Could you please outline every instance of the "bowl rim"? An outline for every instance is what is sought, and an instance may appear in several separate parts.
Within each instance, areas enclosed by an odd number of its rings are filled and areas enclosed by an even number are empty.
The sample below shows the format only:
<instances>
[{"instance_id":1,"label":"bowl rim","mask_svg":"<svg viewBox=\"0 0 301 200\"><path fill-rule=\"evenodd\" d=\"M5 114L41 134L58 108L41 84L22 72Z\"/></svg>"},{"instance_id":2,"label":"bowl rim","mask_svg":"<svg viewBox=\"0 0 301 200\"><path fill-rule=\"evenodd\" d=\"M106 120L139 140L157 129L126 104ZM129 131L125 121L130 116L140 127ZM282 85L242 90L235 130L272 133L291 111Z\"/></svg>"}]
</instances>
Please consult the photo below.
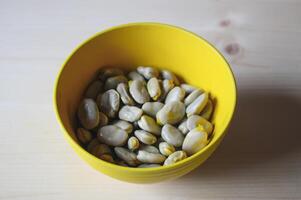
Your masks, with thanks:
<instances>
[{"instance_id":1,"label":"bowl rim","mask_svg":"<svg viewBox=\"0 0 301 200\"><path fill-rule=\"evenodd\" d=\"M113 168L116 170L134 172L156 172L175 169L181 166L185 166L185 164L199 156L209 150L209 148L217 142L219 138L224 136L228 127L233 119L234 114L237 106L237 85L234 74L228 62L224 56L217 50L215 46L202 37L193 32L181 27L164 23L154 22L136 22L134 23L130 23L118 25L104 30L96 33L85 40L78 45L72 51L65 60L61 66L55 80L53 94L53 104L56 118L59 123L61 129L62 129L65 136L71 144L70 145L76 148L80 151L80 153L92 160L99 162L103 165L108 168ZM233 106L230 111L230 116L221 128L219 137L213 137L209 144L202 149L198 152L191 156L185 159L171 165L164 166L152 168L136 168L132 167L122 166L104 161L91 154L87 151L72 138L65 127L59 113L59 110L57 102L57 95L58 85L64 68L69 61L76 52L86 44L101 35L109 32L115 30L129 27L133 26L153 26L169 28L175 29L196 38L200 40L210 48L225 61L227 70L231 78L231 81L234 87L234 101Z\"/></svg>"}]
</instances>

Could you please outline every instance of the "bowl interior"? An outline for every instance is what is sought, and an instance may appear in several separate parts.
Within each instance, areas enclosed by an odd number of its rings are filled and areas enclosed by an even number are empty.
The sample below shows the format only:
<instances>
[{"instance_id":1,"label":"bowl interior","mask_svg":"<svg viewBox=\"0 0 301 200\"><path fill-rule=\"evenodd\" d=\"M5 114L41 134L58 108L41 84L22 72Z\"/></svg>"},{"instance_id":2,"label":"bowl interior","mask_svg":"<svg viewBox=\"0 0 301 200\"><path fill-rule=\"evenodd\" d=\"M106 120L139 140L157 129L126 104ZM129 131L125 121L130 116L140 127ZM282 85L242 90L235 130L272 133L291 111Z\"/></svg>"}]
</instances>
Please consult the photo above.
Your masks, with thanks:
<instances>
[{"instance_id":1,"label":"bowl interior","mask_svg":"<svg viewBox=\"0 0 301 200\"><path fill-rule=\"evenodd\" d=\"M168 69L172 71L189 83L209 91L211 96L214 100L215 108L213 117L214 129L214 137L209 145L220 137L228 125L233 113L235 105L236 92L234 79L232 73L223 57L209 44L204 40L194 34L178 28L166 25L149 23L126 25L111 29L96 35L80 46L66 61L58 78L55 97L56 99L56 106L61 123L71 137L77 142L74 132L76 128L76 111L80 100L85 89L90 82L97 74L100 68L104 66L114 66L122 68L133 69L140 65Z\"/></svg>"}]
</instances>

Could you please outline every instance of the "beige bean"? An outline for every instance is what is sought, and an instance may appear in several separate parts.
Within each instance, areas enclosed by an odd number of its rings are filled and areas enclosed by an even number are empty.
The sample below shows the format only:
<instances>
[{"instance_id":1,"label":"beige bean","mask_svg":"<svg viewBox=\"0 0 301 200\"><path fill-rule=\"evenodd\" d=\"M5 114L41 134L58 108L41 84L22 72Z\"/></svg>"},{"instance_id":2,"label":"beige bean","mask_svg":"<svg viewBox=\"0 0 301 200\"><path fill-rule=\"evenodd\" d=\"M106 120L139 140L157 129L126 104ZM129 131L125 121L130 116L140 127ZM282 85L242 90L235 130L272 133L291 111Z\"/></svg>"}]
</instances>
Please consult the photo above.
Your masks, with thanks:
<instances>
[{"instance_id":1,"label":"beige bean","mask_svg":"<svg viewBox=\"0 0 301 200\"><path fill-rule=\"evenodd\" d=\"M185 151L177 151L175 152L168 156L169 157L165 160L164 165L164 166L173 164L185 159L186 157L187 159L187 155Z\"/></svg>"},{"instance_id":2,"label":"beige bean","mask_svg":"<svg viewBox=\"0 0 301 200\"><path fill-rule=\"evenodd\" d=\"M165 104L161 110L157 113L156 118L158 123L162 125L167 124L175 124L181 121L183 118L185 114L185 106L182 102L178 101L172 101L172 102Z\"/></svg>"},{"instance_id":3,"label":"beige bean","mask_svg":"<svg viewBox=\"0 0 301 200\"><path fill-rule=\"evenodd\" d=\"M103 81L105 81L107 78L115 76L122 75L124 74L122 70L117 68L115 68L109 67L111 68L105 67L107 68L102 69L100 73L98 78Z\"/></svg>"},{"instance_id":4,"label":"beige bean","mask_svg":"<svg viewBox=\"0 0 301 200\"><path fill-rule=\"evenodd\" d=\"M187 119L184 120L179 124L178 129L183 133L181 134L186 135L189 131L189 129L187 127Z\"/></svg>"},{"instance_id":5,"label":"beige bean","mask_svg":"<svg viewBox=\"0 0 301 200\"><path fill-rule=\"evenodd\" d=\"M77 114L78 114L78 118L83 127L89 130L90 130L98 126L99 122L99 111L97 105L93 99L92 99L86 98L88 99L82 99L84 100L80 103Z\"/></svg>"},{"instance_id":6,"label":"beige bean","mask_svg":"<svg viewBox=\"0 0 301 200\"><path fill-rule=\"evenodd\" d=\"M110 89L105 92L97 97L97 103L101 111L105 114L110 118L114 118L118 112L120 104L120 98L119 94L116 90L112 89Z\"/></svg>"},{"instance_id":7,"label":"beige bean","mask_svg":"<svg viewBox=\"0 0 301 200\"><path fill-rule=\"evenodd\" d=\"M152 67L148 67L141 66L137 67L137 72L143 76L144 78L148 80L154 77L157 77L155 78L159 77L159 71L156 69Z\"/></svg>"},{"instance_id":8,"label":"beige bean","mask_svg":"<svg viewBox=\"0 0 301 200\"><path fill-rule=\"evenodd\" d=\"M129 92L129 88L127 83L120 83L119 85L118 83L117 90L118 92L122 101L125 105L134 105L135 103L131 96L130 96Z\"/></svg>"},{"instance_id":9,"label":"beige bean","mask_svg":"<svg viewBox=\"0 0 301 200\"><path fill-rule=\"evenodd\" d=\"M182 146L182 145L184 138L183 134L176 128L173 126L169 124L165 124L162 129L162 131L161 135L164 140L168 143L176 147L178 147Z\"/></svg>"},{"instance_id":10,"label":"beige bean","mask_svg":"<svg viewBox=\"0 0 301 200\"><path fill-rule=\"evenodd\" d=\"M129 91L134 100L139 104L142 104L149 101L150 99L150 97L143 81L138 80L134 80L129 82Z\"/></svg>"},{"instance_id":11,"label":"beige bean","mask_svg":"<svg viewBox=\"0 0 301 200\"><path fill-rule=\"evenodd\" d=\"M99 145L99 140L96 138L95 138L91 140L87 146L87 148L86 148L89 153L94 154L92 153L94 148L95 148L95 146Z\"/></svg>"},{"instance_id":12,"label":"beige bean","mask_svg":"<svg viewBox=\"0 0 301 200\"><path fill-rule=\"evenodd\" d=\"M212 114L213 110L213 104L211 100L209 98L207 104L203 110L200 114L201 116L207 120L209 120Z\"/></svg>"},{"instance_id":13,"label":"beige bean","mask_svg":"<svg viewBox=\"0 0 301 200\"><path fill-rule=\"evenodd\" d=\"M112 152L109 146L105 144L99 144L95 145L91 150L91 153L97 157L100 158L100 156L104 154L108 154L111 155L112 153Z\"/></svg>"},{"instance_id":14,"label":"beige bean","mask_svg":"<svg viewBox=\"0 0 301 200\"><path fill-rule=\"evenodd\" d=\"M115 162L112 156L108 154L102 154L104 155L100 155L99 158L103 160L111 163L115 163Z\"/></svg>"},{"instance_id":15,"label":"beige bean","mask_svg":"<svg viewBox=\"0 0 301 200\"><path fill-rule=\"evenodd\" d=\"M208 121L204 118L200 116L196 115L190 115L192 116L188 117L187 122L187 127L190 131L194 129L199 126L203 128L205 132L209 135L211 134L213 129L213 125Z\"/></svg>"},{"instance_id":16,"label":"beige bean","mask_svg":"<svg viewBox=\"0 0 301 200\"><path fill-rule=\"evenodd\" d=\"M161 73L161 75L163 79L171 80L175 83L174 84L178 86L180 83L179 79L177 78L175 74L168 70L162 70Z\"/></svg>"},{"instance_id":17,"label":"beige bean","mask_svg":"<svg viewBox=\"0 0 301 200\"><path fill-rule=\"evenodd\" d=\"M160 136L161 132L161 128L156 122L154 119L146 115L143 115L138 122L138 126L142 129L146 131L156 135L159 136Z\"/></svg>"},{"instance_id":18,"label":"beige bean","mask_svg":"<svg viewBox=\"0 0 301 200\"><path fill-rule=\"evenodd\" d=\"M199 151L206 146L208 142L207 137L207 133L200 128L198 127L189 132L186 136L184 140L182 148L189 156L194 154Z\"/></svg>"},{"instance_id":19,"label":"beige bean","mask_svg":"<svg viewBox=\"0 0 301 200\"><path fill-rule=\"evenodd\" d=\"M141 116L143 112L141 109L135 106L128 106L126 105L122 107L119 112L119 118L126 121L131 122L137 121Z\"/></svg>"},{"instance_id":20,"label":"beige bean","mask_svg":"<svg viewBox=\"0 0 301 200\"><path fill-rule=\"evenodd\" d=\"M119 159L115 161L116 164L121 166L128 167L127 163L124 161Z\"/></svg>"},{"instance_id":21,"label":"beige bean","mask_svg":"<svg viewBox=\"0 0 301 200\"><path fill-rule=\"evenodd\" d=\"M129 138L128 143L128 149L132 151L133 151L139 148L140 144L138 139L135 137L133 136Z\"/></svg>"},{"instance_id":22,"label":"beige bean","mask_svg":"<svg viewBox=\"0 0 301 200\"><path fill-rule=\"evenodd\" d=\"M160 153L159 149L157 147L150 145L140 145L140 146L139 150L148 151L146 152L155 153Z\"/></svg>"},{"instance_id":23,"label":"beige bean","mask_svg":"<svg viewBox=\"0 0 301 200\"><path fill-rule=\"evenodd\" d=\"M130 123L126 121L122 120L119 120L115 122L112 124L124 130L129 134L131 134L133 130L133 125Z\"/></svg>"},{"instance_id":24,"label":"beige bean","mask_svg":"<svg viewBox=\"0 0 301 200\"><path fill-rule=\"evenodd\" d=\"M201 89L197 89L195 90L188 95L184 100L184 104L187 106L193 102L197 97L201 95L204 91L200 90Z\"/></svg>"},{"instance_id":25,"label":"beige bean","mask_svg":"<svg viewBox=\"0 0 301 200\"><path fill-rule=\"evenodd\" d=\"M163 100L164 102L167 95L170 91L175 86L172 80L168 80L166 79L162 81L161 86L162 93L159 100L163 102Z\"/></svg>"},{"instance_id":26,"label":"beige bean","mask_svg":"<svg viewBox=\"0 0 301 200\"><path fill-rule=\"evenodd\" d=\"M149 163L154 164L152 163L158 164L164 162L164 161L166 158L166 157L160 154L151 153L146 151L139 150L138 152L137 159L143 163Z\"/></svg>"},{"instance_id":27,"label":"beige bean","mask_svg":"<svg viewBox=\"0 0 301 200\"><path fill-rule=\"evenodd\" d=\"M143 130L138 130L134 131L134 134L142 143L150 145L156 143L157 140L155 136L148 132Z\"/></svg>"},{"instance_id":28,"label":"beige bean","mask_svg":"<svg viewBox=\"0 0 301 200\"><path fill-rule=\"evenodd\" d=\"M126 142L128 138L128 136L127 132L120 128L116 126L112 125L108 125L104 126L98 130L98 134L97 135L99 140L104 143L111 146L123 146Z\"/></svg>"},{"instance_id":29,"label":"beige bean","mask_svg":"<svg viewBox=\"0 0 301 200\"><path fill-rule=\"evenodd\" d=\"M206 92L202 94L197 97L192 103L188 105L186 109L186 113L188 117L195 114L198 115L203 110L207 103L208 99L208 92L207 94Z\"/></svg>"},{"instance_id":30,"label":"beige bean","mask_svg":"<svg viewBox=\"0 0 301 200\"><path fill-rule=\"evenodd\" d=\"M116 89L118 85L118 84L123 83L127 83L128 81L126 77L122 75L117 76L111 77L107 79L104 86L105 90L114 89Z\"/></svg>"},{"instance_id":31,"label":"beige bean","mask_svg":"<svg viewBox=\"0 0 301 200\"><path fill-rule=\"evenodd\" d=\"M159 145L159 147L160 153L166 156L168 156L173 153L175 152L175 147L172 145L166 142L161 142Z\"/></svg>"},{"instance_id":32,"label":"beige bean","mask_svg":"<svg viewBox=\"0 0 301 200\"><path fill-rule=\"evenodd\" d=\"M173 88L167 95L165 100L165 104L167 104L173 101L183 101L183 100L185 96L185 91L180 87L177 86Z\"/></svg>"},{"instance_id":33,"label":"beige bean","mask_svg":"<svg viewBox=\"0 0 301 200\"><path fill-rule=\"evenodd\" d=\"M117 157L125 161L128 165L132 166L136 166L140 163L137 158L137 155L134 153L125 148L121 147L115 147L114 150L116 154Z\"/></svg>"},{"instance_id":34,"label":"beige bean","mask_svg":"<svg viewBox=\"0 0 301 200\"><path fill-rule=\"evenodd\" d=\"M163 103L159 102L147 102L143 104L142 109L144 113L150 116L155 118L157 113L164 105Z\"/></svg>"},{"instance_id":35,"label":"beige bean","mask_svg":"<svg viewBox=\"0 0 301 200\"><path fill-rule=\"evenodd\" d=\"M101 127L108 124L109 120L107 116L102 112L99 112L99 127Z\"/></svg>"},{"instance_id":36,"label":"beige bean","mask_svg":"<svg viewBox=\"0 0 301 200\"><path fill-rule=\"evenodd\" d=\"M83 128L78 128L77 131L77 137L82 144L86 144L90 142L92 140L92 136L91 132Z\"/></svg>"},{"instance_id":37,"label":"beige bean","mask_svg":"<svg viewBox=\"0 0 301 200\"><path fill-rule=\"evenodd\" d=\"M160 96L161 94L161 90L158 79L154 77L150 79L147 83L147 89L149 94L152 99L156 101Z\"/></svg>"},{"instance_id":38,"label":"beige bean","mask_svg":"<svg viewBox=\"0 0 301 200\"><path fill-rule=\"evenodd\" d=\"M114 68L106 68L102 70L98 80L91 82L87 88L84 95L86 97L79 106L77 114L80 122L83 127L76 129L76 134L79 141L89 152L102 160L123 166L140 167L138 168L159 167L163 165L169 165L180 161L204 148L208 143L208 136L213 130L213 125L207 120L211 117L213 110L213 104L209 97L209 93L188 84L181 84L178 78L173 72L166 70L161 70L151 67L147 67L139 66L136 71L131 71L125 76L122 70ZM97 132L97 138L93 138L93 132ZM113 156L112 147L114 147L115 154ZM134 131L134 136L129 135ZM120 104L124 105L120 110ZM96 102L92 99L96 98Z\"/></svg>"},{"instance_id":39,"label":"beige bean","mask_svg":"<svg viewBox=\"0 0 301 200\"><path fill-rule=\"evenodd\" d=\"M95 80L97 81L93 81L88 87L85 93L85 97L88 98L90 98L95 99L99 93L101 93L103 89L103 82L99 80Z\"/></svg>"},{"instance_id":40,"label":"beige bean","mask_svg":"<svg viewBox=\"0 0 301 200\"><path fill-rule=\"evenodd\" d=\"M161 165L159 164L142 164L137 167L139 168L148 168L161 167Z\"/></svg>"},{"instance_id":41,"label":"beige bean","mask_svg":"<svg viewBox=\"0 0 301 200\"><path fill-rule=\"evenodd\" d=\"M132 72L129 72L127 76L129 78L127 79L134 80L139 80L144 82L145 83L146 83L144 77L142 75L135 71L130 71Z\"/></svg>"},{"instance_id":42,"label":"beige bean","mask_svg":"<svg viewBox=\"0 0 301 200\"><path fill-rule=\"evenodd\" d=\"M182 84L181 83L180 87L185 90L186 93L188 94L192 92L197 89L197 88L188 84L184 84L186 83Z\"/></svg>"}]
</instances>

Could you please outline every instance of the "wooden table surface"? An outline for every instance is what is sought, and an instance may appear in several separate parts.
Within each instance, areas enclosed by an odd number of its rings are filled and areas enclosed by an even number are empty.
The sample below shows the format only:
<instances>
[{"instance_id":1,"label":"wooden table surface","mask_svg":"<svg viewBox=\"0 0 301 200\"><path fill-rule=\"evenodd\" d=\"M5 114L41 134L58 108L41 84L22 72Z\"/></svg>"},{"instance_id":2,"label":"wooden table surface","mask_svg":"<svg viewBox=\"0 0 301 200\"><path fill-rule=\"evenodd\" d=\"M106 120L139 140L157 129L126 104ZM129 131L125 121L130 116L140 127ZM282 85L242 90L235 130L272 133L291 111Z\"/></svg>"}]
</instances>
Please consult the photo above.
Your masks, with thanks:
<instances>
[{"instance_id":1,"label":"wooden table surface","mask_svg":"<svg viewBox=\"0 0 301 200\"><path fill-rule=\"evenodd\" d=\"M18 199L22 200L41 199L141 199L145 200L182 199L301 199L301 44L301 0L237 0L171 1L161 0L145 1L139 0L129 1L73 1L53 0L49 1L31 0L24 1L0 0L0 127L1 131L0 148L0 199ZM78 44L95 33L115 25L141 21L154 21L177 25L190 30L206 38L214 44L222 51L231 64L237 79L239 92L237 112L229 133L218 149L206 163L191 173L177 180L149 185L138 185L120 182L103 175L92 169L78 157L64 139L56 121L52 105L52 95L54 80L63 61Z\"/></svg>"}]
</instances>

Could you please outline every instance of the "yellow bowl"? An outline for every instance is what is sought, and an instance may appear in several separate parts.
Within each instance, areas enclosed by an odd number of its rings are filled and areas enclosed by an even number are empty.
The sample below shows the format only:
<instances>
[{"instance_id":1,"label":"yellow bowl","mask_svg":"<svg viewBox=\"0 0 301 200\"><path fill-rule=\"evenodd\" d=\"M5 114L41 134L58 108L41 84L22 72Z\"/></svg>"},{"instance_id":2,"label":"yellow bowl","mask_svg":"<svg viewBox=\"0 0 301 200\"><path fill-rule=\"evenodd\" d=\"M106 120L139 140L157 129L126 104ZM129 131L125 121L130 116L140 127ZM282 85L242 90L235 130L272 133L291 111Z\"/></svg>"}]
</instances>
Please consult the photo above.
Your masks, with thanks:
<instances>
[{"instance_id":1,"label":"yellow bowl","mask_svg":"<svg viewBox=\"0 0 301 200\"><path fill-rule=\"evenodd\" d=\"M197 167L207 159L218 146L226 132L234 112L236 103L236 89L235 80L228 64L224 58L215 48L202 38L188 31L174 26L156 23L134 23L115 27L97 34L92 37L79 46L67 59L63 65L57 79L54 94L54 104L57 118L63 130L64 136L79 156L95 169L111 177L124 181L138 183L151 183L176 178L188 173ZM102 66L117 66L122 68L133 69L139 65L156 67L169 69L182 77L186 82L204 89L209 92L214 99L215 107L213 118L214 128L214 136L208 145L202 150L190 157L173 165L156 168L132 168L115 165L101 160L88 153L79 145L75 136L75 122L76 110L84 90Z\"/></svg>"}]
</instances>

